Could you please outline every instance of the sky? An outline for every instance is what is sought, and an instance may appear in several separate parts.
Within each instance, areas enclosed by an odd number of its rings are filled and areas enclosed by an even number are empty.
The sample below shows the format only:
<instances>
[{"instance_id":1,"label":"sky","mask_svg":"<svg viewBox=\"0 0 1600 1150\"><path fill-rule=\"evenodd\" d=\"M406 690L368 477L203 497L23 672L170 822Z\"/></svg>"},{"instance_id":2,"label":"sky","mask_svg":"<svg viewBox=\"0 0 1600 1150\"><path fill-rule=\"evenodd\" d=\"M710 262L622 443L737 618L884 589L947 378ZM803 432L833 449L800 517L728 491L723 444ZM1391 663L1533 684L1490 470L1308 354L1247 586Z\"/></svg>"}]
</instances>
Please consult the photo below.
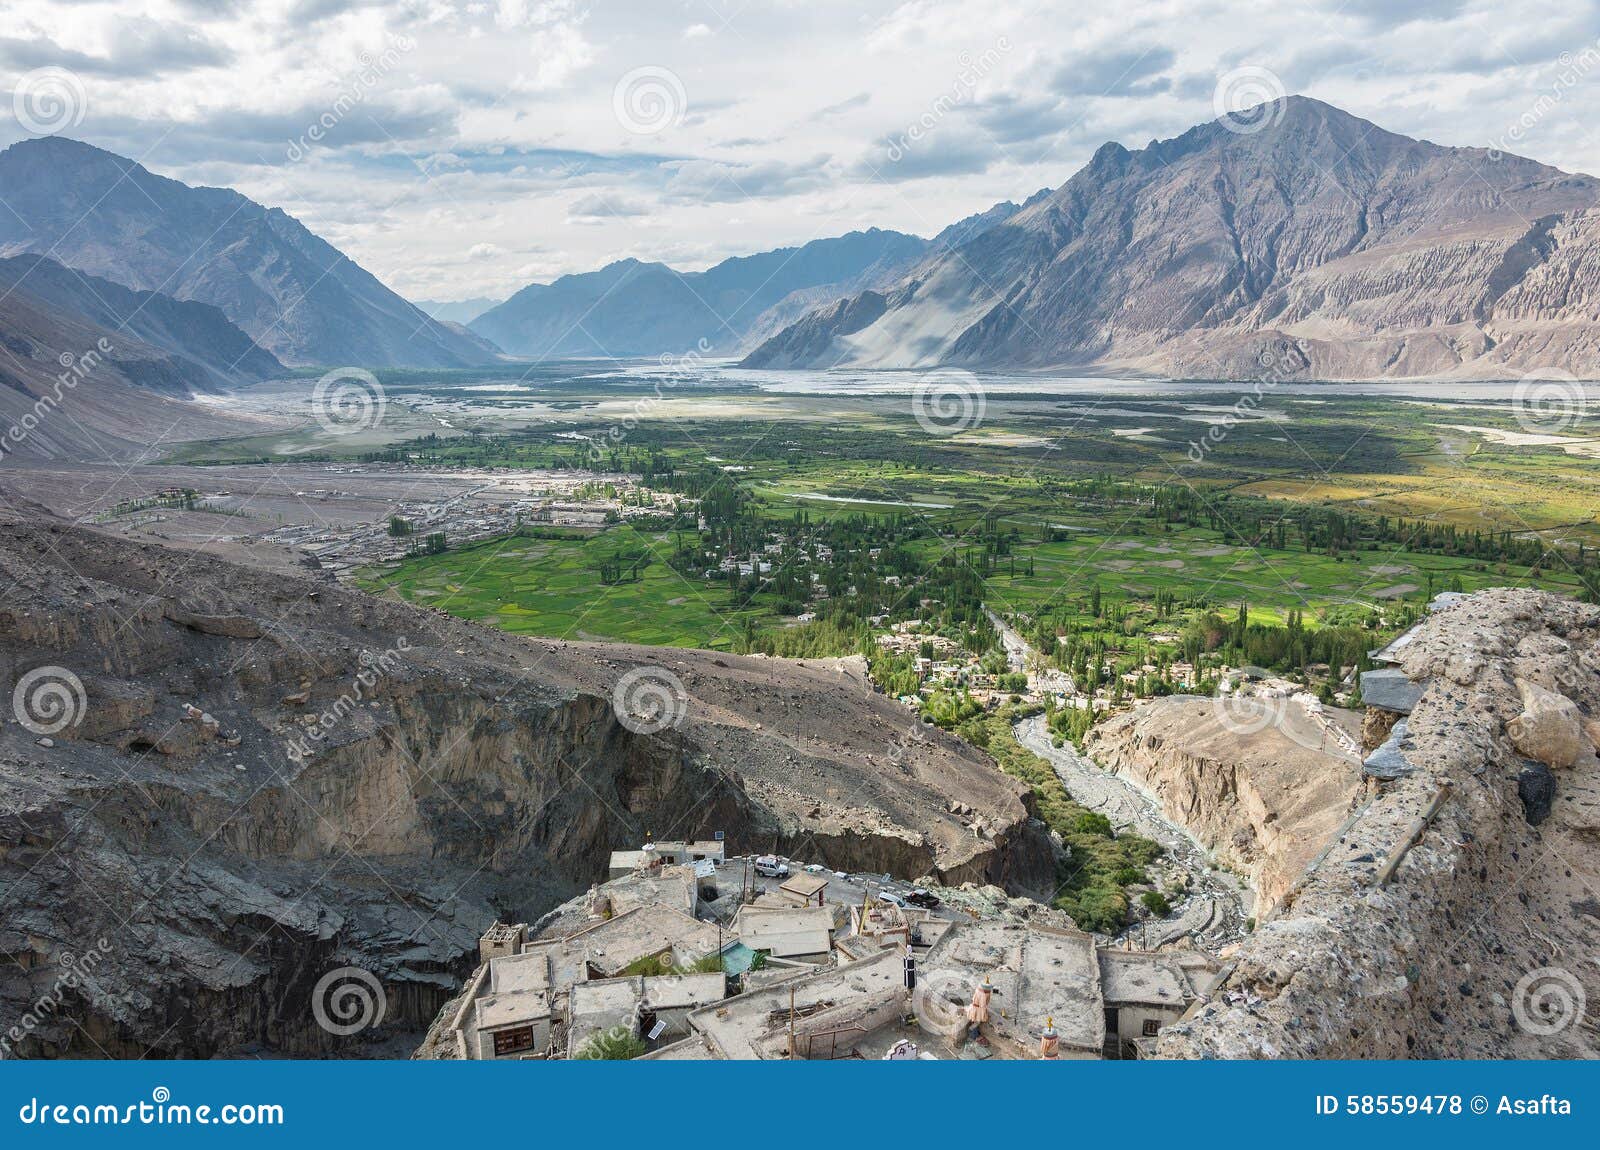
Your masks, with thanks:
<instances>
[{"instance_id":1,"label":"sky","mask_svg":"<svg viewBox=\"0 0 1600 1150\"><path fill-rule=\"evenodd\" d=\"M930 235L960 217L1061 184L1108 139L1135 148L1261 100L1296 92L1326 100L1392 130L1445 144L1495 147L1600 176L1600 0L1549 0L1518 13L1494 0L1336 0L1254 4L1175 0L1088 4L998 0L215 0L6 0L0 13L0 145L51 132L80 138L191 184L225 185L292 214L410 299L502 298L520 287L630 256L697 270L724 258L874 226Z\"/></svg>"}]
</instances>

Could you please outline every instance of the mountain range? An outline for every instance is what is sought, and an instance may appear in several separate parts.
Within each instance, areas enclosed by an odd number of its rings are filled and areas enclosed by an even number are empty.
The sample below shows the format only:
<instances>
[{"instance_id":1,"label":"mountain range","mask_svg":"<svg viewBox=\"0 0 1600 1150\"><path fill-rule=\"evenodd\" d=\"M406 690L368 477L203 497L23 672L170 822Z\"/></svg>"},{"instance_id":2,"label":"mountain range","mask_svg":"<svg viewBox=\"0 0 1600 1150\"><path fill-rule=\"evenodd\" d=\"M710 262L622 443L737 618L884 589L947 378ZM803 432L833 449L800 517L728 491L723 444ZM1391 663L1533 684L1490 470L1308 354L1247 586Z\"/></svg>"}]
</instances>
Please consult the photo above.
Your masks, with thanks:
<instances>
[{"instance_id":1,"label":"mountain range","mask_svg":"<svg viewBox=\"0 0 1600 1150\"><path fill-rule=\"evenodd\" d=\"M818 307L761 344L742 362L760 368L1069 367L1145 371L1195 377L1256 378L1264 373L1335 379L1445 375L1504 376L1553 368L1593 377L1600 334L1600 182L1515 156L1415 141L1307 97L1286 97L1241 120L1210 122L1136 151L1108 142L1066 184L943 251L932 251L891 285L869 288Z\"/></svg>"},{"instance_id":2,"label":"mountain range","mask_svg":"<svg viewBox=\"0 0 1600 1150\"><path fill-rule=\"evenodd\" d=\"M210 305L129 289L110 281L86 275L38 255L0 259L0 449L0 458L17 455L40 460L66 457L111 460L138 460L174 440L239 435L261 429L255 422L231 415L217 405L188 402L196 394L215 393L284 372L282 365Z\"/></svg>"},{"instance_id":3,"label":"mountain range","mask_svg":"<svg viewBox=\"0 0 1600 1150\"><path fill-rule=\"evenodd\" d=\"M470 329L512 354L540 357L622 357L696 351L729 352L752 346L821 302L899 277L928 251L928 240L898 232L874 229L723 261L702 272L680 272L664 264L623 259L592 272L564 276L548 284L531 284L469 323Z\"/></svg>"},{"instance_id":4,"label":"mountain range","mask_svg":"<svg viewBox=\"0 0 1600 1150\"><path fill-rule=\"evenodd\" d=\"M131 160L62 136L20 141L0 153L0 197L10 210L0 213L0 256L37 254L132 289L211 304L261 346L289 365L449 368L493 363L497 352L459 326L434 320L282 210L263 206L229 189L194 187L152 173Z\"/></svg>"}]
</instances>

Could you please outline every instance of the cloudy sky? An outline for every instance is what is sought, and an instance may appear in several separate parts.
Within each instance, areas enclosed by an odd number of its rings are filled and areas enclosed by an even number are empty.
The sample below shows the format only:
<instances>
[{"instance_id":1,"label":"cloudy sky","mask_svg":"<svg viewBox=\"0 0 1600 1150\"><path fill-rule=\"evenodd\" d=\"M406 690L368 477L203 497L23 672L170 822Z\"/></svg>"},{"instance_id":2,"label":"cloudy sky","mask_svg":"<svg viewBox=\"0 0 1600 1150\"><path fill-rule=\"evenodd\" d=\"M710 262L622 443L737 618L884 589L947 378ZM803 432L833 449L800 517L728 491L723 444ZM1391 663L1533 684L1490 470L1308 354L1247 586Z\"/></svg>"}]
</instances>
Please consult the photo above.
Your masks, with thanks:
<instances>
[{"instance_id":1,"label":"cloudy sky","mask_svg":"<svg viewBox=\"0 0 1600 1150\"><path fill-rule=\"evenodd\" d=\"M1108 138L1135 148L1216 116L1218 108L1292 91L1322 98L1394 130L1448 144L1502 146L1569 169L1600 174L1600 13L1590 0L1548 0L1515 17L1500 0L1356 0L1257 4L1180 0L1092 5L1001 0L148 0L5 0L0 15L0 143L55 130L136 158L154 171L193 183L227 185L292 213L411 298L502 297L520 286L630 255L698 269L725 257L875 225L930 235L957 217L1061 183Z\"/></svg>"}]
</instances>

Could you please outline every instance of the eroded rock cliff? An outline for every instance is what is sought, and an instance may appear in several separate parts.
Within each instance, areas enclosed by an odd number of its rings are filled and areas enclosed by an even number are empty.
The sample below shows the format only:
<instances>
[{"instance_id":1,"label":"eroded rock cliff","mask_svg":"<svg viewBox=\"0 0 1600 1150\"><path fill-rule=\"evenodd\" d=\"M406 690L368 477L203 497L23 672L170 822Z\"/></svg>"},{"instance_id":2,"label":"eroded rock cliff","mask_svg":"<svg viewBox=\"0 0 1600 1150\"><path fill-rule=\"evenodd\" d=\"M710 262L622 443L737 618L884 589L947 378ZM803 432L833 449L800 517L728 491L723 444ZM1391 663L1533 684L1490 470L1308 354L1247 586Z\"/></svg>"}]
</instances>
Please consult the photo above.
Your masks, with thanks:
<instances>
[{"instance_id":1,"label":"eroded rock cliff","mask_svg":"<svg viewBox=\"0 0 1600 1150\"><path fill-rule=\"evenodd\" d=\"M1004 883L1013 890L1047 890L1056 864L1047 835L1025 810L1021 788L963 743L920 727L847 664L800 664L689 651L530 641L314 581L264 575L205 556L141 547L35 517L0 520L0 663L15 697L0 739L0 1018L21 1021L5 1047L20 1055L207 1055L257 1046L279 1051L352 1053L352 1042L315 1023L311 991L330 969L358 966L382 983L389 1026L424 1025L456 989L483 927L498 917L529 920L603 876L610 850L724 830L734 850L783 850L844 868ZM618 700L640 682L664 686L670 720Z\"/></svg>"},{"instance_id":2,"label":"eroded rock cliff","mask_svg":"<svg viewBox=\"0 0 1600 1150\"><path fill-rule=\"evenodd\" d=\"M1239 947L1225 982L1189 1020L1163 1031L1158 1050L1164 1057L1594 1057L1597 1052L1591 1012L1600 992L1600 763L1593 750L1600 704L1600 609L1541 592L1501 589L1471 595L1431 616L1404 647L1403 668L1409 679L1426 685L1400 746L1410 773L1384 785L1272 919ZM1540 691L1558 696L1572 707L1539 708ZM1552 738L1533 738L1537 730L1551 735L1551 712L1565 714ZM1569 764L1565 753L1574 738L1580 741ZM1555 766L1527 757L1547 752Z\"/></svg>"}]
</instances>

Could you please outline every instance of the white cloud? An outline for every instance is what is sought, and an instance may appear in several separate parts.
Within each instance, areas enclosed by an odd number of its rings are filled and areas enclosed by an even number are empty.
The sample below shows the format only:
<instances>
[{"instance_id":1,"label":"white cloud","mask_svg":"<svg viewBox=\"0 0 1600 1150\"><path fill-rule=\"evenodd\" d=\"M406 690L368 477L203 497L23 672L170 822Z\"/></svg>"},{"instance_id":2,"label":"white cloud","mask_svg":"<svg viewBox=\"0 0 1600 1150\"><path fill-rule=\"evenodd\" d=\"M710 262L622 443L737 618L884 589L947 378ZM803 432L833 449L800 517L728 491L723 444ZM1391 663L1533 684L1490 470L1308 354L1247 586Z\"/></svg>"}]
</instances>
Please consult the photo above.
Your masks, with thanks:
<instances>
[{"instance_id":1,"label":"white cloud","mask_svg":"<svg viewBox=\"0 0 1600 1150\"><path fill-rule=\"evenodd\" d=\"M1241 21L1236 0L1146 0L1088 9L1043 0L831 0L758 4L735 0L271 0L232 4L147 0L135 16L110 0L6 0L0 7L0 146L23 134L9 116L11 90L28 70L54 64L79 71L88 105L78 135L188 182L228 185L299 216L395 287L431 299L503 294L527 280L592 268L624 254L701 266L724 257L876 224L929 234L966 214L1061 183L1108 138L1136 148L1210 118L1215 77L1242 64L1271 68L1289 91L1318 96L1395 130L1449 144L1487 145L1558 77L1562 53L1574 59L1600 39L1600 26L1583 0L1552 0L1535 20L1507 21L1497 0L1431 0L1401 9L1369 0L1311 0L1261 7ZM1600 71L1581 78L1518 144L1522 152L1569 169L1600 171ZM612 95L619 78L642 68L667 69L681 81L688 105L669 130L642 136L617 123ZM320 144L292 162L287 143L353 86L364 94ZM885 165L886 142L930 122L901 163Z\"/></svg>"}]
</instances>

